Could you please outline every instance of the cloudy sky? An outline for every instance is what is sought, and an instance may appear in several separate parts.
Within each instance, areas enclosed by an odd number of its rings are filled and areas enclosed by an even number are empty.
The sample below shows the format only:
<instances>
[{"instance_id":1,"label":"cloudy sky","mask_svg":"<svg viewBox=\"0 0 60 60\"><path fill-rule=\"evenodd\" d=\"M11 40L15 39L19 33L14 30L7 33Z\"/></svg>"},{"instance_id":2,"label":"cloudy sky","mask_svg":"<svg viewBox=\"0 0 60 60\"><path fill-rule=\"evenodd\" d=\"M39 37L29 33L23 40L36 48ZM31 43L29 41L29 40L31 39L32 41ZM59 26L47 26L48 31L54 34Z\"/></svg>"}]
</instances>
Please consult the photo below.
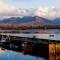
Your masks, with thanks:
<instances>
[{"instance_id":1,"label":"cloudy sky","mask_svg":"<svg viewBox=\"0 0 60 60\"><path fill-rule=\"evenodd\" d=\"M60 0L0 0L0 18L10 17L15 16L40 16L44 17L53 18L60 17Z\"/></svg>"}]
</instances>

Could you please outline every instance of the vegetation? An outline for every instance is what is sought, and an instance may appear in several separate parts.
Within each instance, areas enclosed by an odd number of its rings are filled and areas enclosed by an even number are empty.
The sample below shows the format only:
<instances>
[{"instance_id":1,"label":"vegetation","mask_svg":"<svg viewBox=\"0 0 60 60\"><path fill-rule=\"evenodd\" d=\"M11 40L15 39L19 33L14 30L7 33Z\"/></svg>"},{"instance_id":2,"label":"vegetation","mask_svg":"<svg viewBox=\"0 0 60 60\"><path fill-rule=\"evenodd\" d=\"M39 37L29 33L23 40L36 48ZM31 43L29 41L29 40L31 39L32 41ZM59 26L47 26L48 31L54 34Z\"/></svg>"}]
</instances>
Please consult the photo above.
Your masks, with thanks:
<instances>
[{"instance_id":1,"label":"vegetation","mask_svg":"<svg viewBox=\"0 0 60 60\"><path fill-rule=\"evenodd\" d=\"M60 29L60 25L45 25L41 26L37 25L24 25L12 24L0 24L0 29L7 30L19 30L32 29Z\"/></svg>"}]
</instances>

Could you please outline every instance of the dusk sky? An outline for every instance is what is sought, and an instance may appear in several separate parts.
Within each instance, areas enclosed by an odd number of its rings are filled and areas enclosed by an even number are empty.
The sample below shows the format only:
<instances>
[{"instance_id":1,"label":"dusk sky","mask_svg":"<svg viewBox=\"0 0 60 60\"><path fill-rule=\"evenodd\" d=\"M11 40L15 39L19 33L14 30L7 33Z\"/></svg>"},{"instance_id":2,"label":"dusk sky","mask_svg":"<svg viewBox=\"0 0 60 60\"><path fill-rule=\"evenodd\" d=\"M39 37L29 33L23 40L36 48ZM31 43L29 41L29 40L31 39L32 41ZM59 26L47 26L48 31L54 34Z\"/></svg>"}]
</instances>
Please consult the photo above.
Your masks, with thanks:
<instances>
[{"instance_id":1,"label":"dusk sky","mask_svg":"<svg viewBox=\"0 0 60 60\"><path fill-rule=\"evenodd\" d=\"M60 0L0 0L0 16L1 18L15 16L39 16L51 18L60 17Z\"/></svg>"}]
</instances>

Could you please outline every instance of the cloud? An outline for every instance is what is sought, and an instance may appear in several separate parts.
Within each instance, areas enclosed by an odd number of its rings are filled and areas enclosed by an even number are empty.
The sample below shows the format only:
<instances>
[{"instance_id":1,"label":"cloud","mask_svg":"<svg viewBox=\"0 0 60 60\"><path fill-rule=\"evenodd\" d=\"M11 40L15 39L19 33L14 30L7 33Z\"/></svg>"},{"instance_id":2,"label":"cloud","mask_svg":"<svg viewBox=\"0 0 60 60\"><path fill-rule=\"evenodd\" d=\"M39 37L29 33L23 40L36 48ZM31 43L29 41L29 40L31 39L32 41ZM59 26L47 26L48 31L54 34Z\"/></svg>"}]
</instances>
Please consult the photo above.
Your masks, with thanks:
<instances>
[{"instance_id":1,"label":"cloud","mask_svg":"<svg viewBox=\"0 0 60 60\"><path fill-rule=\"evenodd\" d=\"M56 8L50 8L50 9L47 7L41 7L37 9L35 13L36 16L49 17L57 17L59 10Z\"/></svg>"},{"instance_id":2,"label":"cloud","mask_svg":"<svg viewBox=\"0 0 60 60\"><path fill-rule=\"evenodd\" d=\"M48 13L48 8L46 7L41 7L37 9L36 10L35 15L40 16L46 16Z\"/></svg>"},{"instance_id":3,"label":"cloud","mask_svg":"<svg viewBox=\"0 0 60 60\"><path fill-rule=\"evenodd\" d=\"M3 15L8 15L15 11L16 9L16 7L14 6L10 6L6 4L2 1L0 1L0 15L5 16Z\"/></svg>"},{"instance_id":4,"label":"cloud","mask_svg":"<svg viewBox=\"0 0 60 60\"><path fill-rule=\"evenodd\" d=\"M48 16L53 17L57 16L58 12L59 11L55 8L53 8L49 11Z\"/></svg>"},{"instance_id":5,"label":"cloud","mask_svg":"<svg viewBox=\"0 0 60 60\"><path fill-rule=\"evenodd\" d=\"M50 17L56 17L58 12L59 12L59 10L55 8L48 9L50 8L46 7L42 7L34 9L33 8L29 9L26 9L18 8L12 5L9 5L4 2L2 1L4 0L0 0L0 18L9 17L16 16L14 17L19 16L38 16L47 17L45 16Z\"/></svg>"},{"instance_id":6,"label":"cloud","mask_svg":"<svg viewBox=\"0 0 60 60\"><path fill-rule=\"evenodd\" d=\"M16 15L23 16L33 16L34 14L35 9L31 8L32 9L24 9L18 8L20 9L17 9L16 13L18 14Z\"/></svg>"},{"instance_id":7,"label":"cloud","mask_svg":"<svg viewBox=\"0 0 60 60\"><path fill-rule=\"evenodd\" d=\"M8 16L6 17L11 16L9 17L14 16L28 16L29 14L29 16L33 15L33 10L35 9L25 9L14 7L16 6L9 5L3 2L3 0L0 0L0 17L3 17Z\"/></svg>"}]
</instances>

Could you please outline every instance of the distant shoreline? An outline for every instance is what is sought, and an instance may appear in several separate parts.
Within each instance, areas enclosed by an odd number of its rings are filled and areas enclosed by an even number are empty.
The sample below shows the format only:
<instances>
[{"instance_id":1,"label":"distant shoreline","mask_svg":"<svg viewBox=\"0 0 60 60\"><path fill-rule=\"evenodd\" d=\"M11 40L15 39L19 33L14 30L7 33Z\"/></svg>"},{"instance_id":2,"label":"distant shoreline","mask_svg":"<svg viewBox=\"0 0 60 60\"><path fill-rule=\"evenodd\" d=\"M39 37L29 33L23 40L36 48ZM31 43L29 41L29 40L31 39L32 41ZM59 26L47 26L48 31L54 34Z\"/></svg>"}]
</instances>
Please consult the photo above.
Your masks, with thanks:
<instances>
[{"instance_id":1,"label":"distant shoreline","mask_svg":"<svg viewBox=\"0 0 60 60\"><path fill-rule=\"evenodd\" d=\"M50 29L60 29L60 25L42 25L44 26L40 25L29 25L25 24L27 25L14 24L0 24L0 29L3 30L21 30L34 29L45 29L43 30Z\"/></svg>"}]
</instances>

